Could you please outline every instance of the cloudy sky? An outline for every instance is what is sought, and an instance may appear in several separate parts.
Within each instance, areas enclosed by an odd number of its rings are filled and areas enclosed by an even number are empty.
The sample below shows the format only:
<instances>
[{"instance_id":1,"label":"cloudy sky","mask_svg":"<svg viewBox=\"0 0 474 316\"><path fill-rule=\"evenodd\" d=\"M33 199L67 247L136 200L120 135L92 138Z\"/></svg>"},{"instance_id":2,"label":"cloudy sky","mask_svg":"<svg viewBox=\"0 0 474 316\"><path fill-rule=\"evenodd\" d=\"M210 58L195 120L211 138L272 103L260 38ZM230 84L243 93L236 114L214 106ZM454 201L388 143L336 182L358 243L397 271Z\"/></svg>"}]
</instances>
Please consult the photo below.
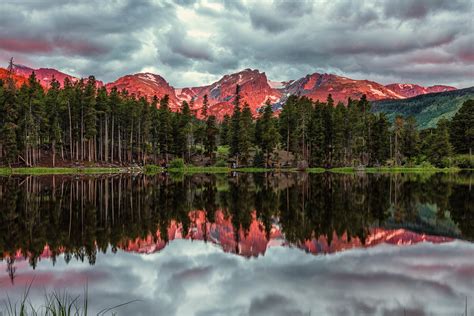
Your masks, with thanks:
<instances>
[{"instance_id":1,"label":"cloudy sky","mask_svg":"<svg viewBox=\"0 0 474 316\"><path fill-rule=\"evenodd\" d=\"M295 79L314 72L329 72L355 78L375 80L382 83L401 82L419 83L424 85L443 84L465 87L474 85L474 51L473 0L427 0L333 1L315 0L271 1L225 0L221 1L193 0L112 0L108 1L2 0L0 4L0 65L5 66L12 55L17 62L34 67L51 67L78 76L96 75L100 80L111 81L125 74L148 71L160 74L176 87L207 84L219 79L222 75L246 68L256 68L267 73L271 80Z\"/></svg>"},{"instance_id":2,"label":"cloudy sky","mask_svg":"<svg viewBox=\"0 0 474 316\"><path fill-rule=\"evenodd\" d=\"M71 295L82 294L87 281L90 306L94 311L136 299L140 300L119 310L119 315L143 315L248 316L368 315L461 315L464 311L465 300L467 295L470 316L474 316L473 300L474 270L472 262L474 247L472 243L458 241L442 244L423 243L401 247L383 244L373 248L350 250L326 256L309 255L299 249L278 247L270 248L263 257L248 259L222 251L219 246L198 241L174 240L161 252L147 255L119 252L115 254L98 254L95 266L73 259L67 266L61 257L54 266L50 260L42 260L34 271L25 260L16 262L16 273L15 286L11 287L5 263L0 261L0 304L7 290L12 299L21 297L26 287L34 280L29 297L34 301L43 299L45 289L55 288L60 291L66 287Z\"/></svg>"}]
</instances>

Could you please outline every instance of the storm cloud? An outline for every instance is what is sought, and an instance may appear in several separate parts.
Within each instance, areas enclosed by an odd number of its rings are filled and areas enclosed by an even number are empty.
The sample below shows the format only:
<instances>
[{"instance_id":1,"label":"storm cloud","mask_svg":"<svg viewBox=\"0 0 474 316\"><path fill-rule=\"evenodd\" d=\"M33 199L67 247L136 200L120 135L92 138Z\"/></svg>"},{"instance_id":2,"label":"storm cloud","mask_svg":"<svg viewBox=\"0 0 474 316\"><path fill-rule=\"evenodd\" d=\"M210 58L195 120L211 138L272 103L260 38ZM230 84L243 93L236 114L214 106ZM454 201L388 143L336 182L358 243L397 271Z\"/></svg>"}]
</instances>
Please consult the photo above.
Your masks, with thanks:
<instances>
[{"instance_id":1,"label":"storm cloud","mask_svg":"<svg viewBox=\"0 0 474 316\"><path fill-rule=\"evenodd\" d=\"M146 0L86 1L20 1L7 0L0 3L0 65L5 66L12 55L18 63L36 67L52 67L81 77L92 74L105 81L112 81L125 74L148 71L160 74L176 87L208 84L226 74L246 68L256 68L267 73L271 80L284 80L295 79L314 72L327 72L360 79L371 79L382 83L405 82L427 85L440 84L468 87L474 85L474 51L473 0L429 0L409 1L387 0L374 2L350 0L332 1L270 1Z\"/></svg>"}]
</instances>

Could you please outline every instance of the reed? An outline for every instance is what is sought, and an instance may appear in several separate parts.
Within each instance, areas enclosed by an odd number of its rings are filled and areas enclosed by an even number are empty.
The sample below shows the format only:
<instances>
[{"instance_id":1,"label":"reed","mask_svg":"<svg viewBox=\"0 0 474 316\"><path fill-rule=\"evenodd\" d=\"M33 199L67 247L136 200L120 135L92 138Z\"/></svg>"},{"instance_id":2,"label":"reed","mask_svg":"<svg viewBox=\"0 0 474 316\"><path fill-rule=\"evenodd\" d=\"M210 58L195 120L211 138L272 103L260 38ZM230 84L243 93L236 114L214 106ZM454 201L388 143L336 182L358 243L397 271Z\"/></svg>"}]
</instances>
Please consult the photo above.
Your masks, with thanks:
<instances>
[{"instance_id":1,"label":"reed","mask_svg":"<svg viewBox=\"0 0 474 316\"><path fill-rule=\"evenodd\" d=\"M39 305L34 305L30 298L32 282L26 287L21 299L14 301L7 294L7 298L3 301L4 309L0 308L0 315L11 316L87 316L90 312L89 308L88 291L87 286L85 287L83 295L78 295L74 296L65 291L60 292L55 290L44 295L43 303ZM97 313L98 316L112 315L116 315L116 310L119 308L138 301L140 300L132 300L130 301L113 306L104 308Z\"/></svg>"}]
</instances>

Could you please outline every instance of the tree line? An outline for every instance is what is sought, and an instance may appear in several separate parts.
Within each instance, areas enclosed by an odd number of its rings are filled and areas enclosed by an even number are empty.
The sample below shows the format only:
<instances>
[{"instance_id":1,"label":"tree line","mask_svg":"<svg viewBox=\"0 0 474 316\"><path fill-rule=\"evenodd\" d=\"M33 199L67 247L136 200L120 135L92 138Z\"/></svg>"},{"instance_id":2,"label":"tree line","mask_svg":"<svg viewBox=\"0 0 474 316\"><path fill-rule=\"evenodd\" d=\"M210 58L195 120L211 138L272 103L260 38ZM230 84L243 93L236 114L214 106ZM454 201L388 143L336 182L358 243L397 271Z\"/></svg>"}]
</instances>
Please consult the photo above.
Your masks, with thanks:
<instances>
[{"instance_id":1,"label":"tree line","mask_svg":"<svg viewBox=\"0 0 474 316\"><path fill-rule=\"evenodd\" d=\"M449 159L454 153L467 154L472 150L473 140L474 100L467 101L451 122L445 119L440 120L436 128L419 131L415 119L398 116L392 124L383 113L372 113L370 103L364 95L358 100L348 99L347 104L335 103L330 94L325 102L313 101L305 97L289 96L277 114L269 101L254 116L247 102L242 104L238 85L233 100L233 115L225 115L221 121L208 113L209 102L206 95L198 114L192 102L183 101L178 112L171 111L168 96L149 99L132 95L125 90L98 88L94 76L73 82L66 78L62 87L54 77L48 90L44 90L33 72L27 82L17 89L12 78L0 82L0 162L8 166L69 165L76 163L135 164L167 164L172 158L182 158L185 162L210 165L216 163L266 167L271 166L309 166L314 167L363 166L419 164L427 161L437 166L449 166ZM219 154L218 146L229 150Z\"/></svg>"}]
</instances>

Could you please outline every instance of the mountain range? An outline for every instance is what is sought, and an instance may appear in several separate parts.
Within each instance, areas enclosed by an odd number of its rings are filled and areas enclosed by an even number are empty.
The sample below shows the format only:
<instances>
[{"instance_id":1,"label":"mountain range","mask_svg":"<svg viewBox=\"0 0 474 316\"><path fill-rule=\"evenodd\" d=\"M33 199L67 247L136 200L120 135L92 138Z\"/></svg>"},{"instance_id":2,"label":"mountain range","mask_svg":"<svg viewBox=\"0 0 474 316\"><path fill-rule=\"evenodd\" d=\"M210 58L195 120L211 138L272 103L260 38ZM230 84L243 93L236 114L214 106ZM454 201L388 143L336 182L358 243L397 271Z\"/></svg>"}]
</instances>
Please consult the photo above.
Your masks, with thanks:
<instances>
[{"instance_id":1,"label":"mountain range","mask_svg":"<svg viewBox=\"0 0 474 316\"><path fill-rule=\"evenodd\" d=\"M264 72L257 70L245 69L236 73L225 75L219 80L209 85L194 87L176 88L170 85L162 76L151 73L140 73L123 76L112 82L106 83L97 80L97 86L105 86L109 90L115 87L120 90L127 89L129 93L150 98L156 95L159 99L168 94L170 101L170 107L175 110L179 108L182 101L190 102L193 110L199 110L202 106L204 95L208 95L209 105L209 113L221 117L226 114L231 114L233 109L232 102L234 98L237 83L240 87L240 92L243 103L247 102L254 114L268 99L277 108L281 106L289 95L295 95L306 96L314 100L325 101L330 93L335 102L346 102L348 98L357 99L365 94L370 101L387 100L399 100L424 94L456 90L456 87L438 85L427 87L414 84L397 83L386 85L367 80L357 80L332 74L326 74L314 73L298 79L284 82L278 82L269 80ZM66 77L73 82L80 79L52 68L41 68L35 69L20 65L14 65L14 78L18 85L22 84L30 74L34 71L42 87L48 88L54 76L61 84ZM0 79L8 76L8 70L0 68Z\"/></svg>"}]
</instances>

